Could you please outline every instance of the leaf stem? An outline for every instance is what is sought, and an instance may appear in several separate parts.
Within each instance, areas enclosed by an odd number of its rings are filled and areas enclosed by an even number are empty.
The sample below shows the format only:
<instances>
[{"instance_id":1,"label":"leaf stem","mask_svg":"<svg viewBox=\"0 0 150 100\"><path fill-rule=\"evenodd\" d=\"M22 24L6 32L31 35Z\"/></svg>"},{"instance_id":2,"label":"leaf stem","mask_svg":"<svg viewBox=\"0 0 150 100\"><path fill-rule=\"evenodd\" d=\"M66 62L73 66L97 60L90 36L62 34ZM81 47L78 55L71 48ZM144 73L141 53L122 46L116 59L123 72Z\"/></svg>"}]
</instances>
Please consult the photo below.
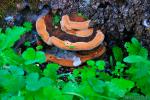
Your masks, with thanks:
<instances>
[{"instance_id":1,"label":"leaf stem","mask_svg":"<svg viewBox=\"0 0 150 100\"><path fill-rule=\"evenodd\" d=\"M84 96L81 95L77 93L73 92L65 92L62 94L74 95L79 97L83 100L85 100Z\"/></svg>"}]
</instances>

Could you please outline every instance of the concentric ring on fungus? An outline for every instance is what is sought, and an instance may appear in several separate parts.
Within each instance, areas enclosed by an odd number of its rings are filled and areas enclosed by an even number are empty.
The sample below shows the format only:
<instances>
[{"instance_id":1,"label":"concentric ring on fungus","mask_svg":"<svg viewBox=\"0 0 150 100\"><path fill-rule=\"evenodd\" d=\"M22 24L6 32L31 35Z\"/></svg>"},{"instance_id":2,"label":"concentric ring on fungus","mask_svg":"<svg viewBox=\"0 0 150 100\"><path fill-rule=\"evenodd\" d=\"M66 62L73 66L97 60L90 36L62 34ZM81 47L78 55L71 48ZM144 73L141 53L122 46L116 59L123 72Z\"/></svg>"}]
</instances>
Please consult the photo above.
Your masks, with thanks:
<instances>
[{"instance_id":1,"label":"concentric ring on fungus","mask_svg":"<svg viewBox=\"0 0 150 100\"><path fill-rule=\"evenodd\" d=\"M75 35L79 37L86 37L92 35L93 31L93 28L89 28L89 22L91 21L85 21L85 19L81 17L80 18L81 19L77 19L82 21L80 22L75 21L77 22L75 22L70 20L70 17L72 19L76 19L72 17L74 17L73 15L69 17L68 15L64 15L62 18L61 23L60 21L61 27L61 29L65 32L69 34ZM76 16L75 17L79 17L78 18L80 17Z\"/></svg>"},{"instance_id":2,"label":"concentric ring on fungus","mask_svg":"<svg viewBox=\"0 0 150 100\"><path fill-rule=\"evenodd\" d=\"M40 36L41 36L45 43L47 43L49 45L53 44L54 45L57 47L62 48L60 49L71 50L77 51L80 50L90 50L96 47L102 43L104 39L104 35L103 34L100 30L96 32L94 31L92 35L88 37L83 37L73 36L69 34L67 34L64 32L59 29L61 28L56 29L58 30L54 30L50 29L50 27L52 28L50 23L47 22L52 22L45 19L46 15L45 17L41 17L37 20L36 25L37 30ZM65 43L67 41L69 41L71 45L70 46L66 46ZM47 16L50 18L49 15ZM72 48L69 47L74 47ZM48 19L50 20L52 19Z\"/></svg>"},{"instance_id":3,"label":"concentric ring on fungus","mask_svg":"<svg viewBox=\"0 0 150 100\"><path fill-rule=\"evenodd\" d=\"M47 14L47 15L40 17L36 22L36 28L38 33L46 44L51 45L52 45L61 49L65 50L76 51L80 51L78 52L76 52L76 56L80 58L81 64L88 60L96 58L102 55L105 51L105 47L99 45L103 42L104 38L104 34L99 30L93 29L94 28L89 28L89 22L91 21L84 21L82 17L81 20L83 21L79 22L76 22L69 19L69 25L71 25L71 27L67 28L66 24L57 27L59 28L55 29L54 29L52 25L52 18L51 14ZM52 54L46 53L47 61L51 61L59 64L63 66L69 66L67 67L74 66L75 66L73 60L61 58L56 57L56 55ZM87 54L83 55L79 53L81 51L85 51L83 50L89 51ZM80 23L83 24L85 23L84 27L79 28L78 25L80 25ZM62 32L61 28L65 26L65 31L63 30ZM74 25L72 25L76 23L78 24L77 27ZM85 32L90 30L91 31L86 33L88 34L85 34ZM76 35L72 34L75 32ZM73 33L67 33L69 32L73 32ZM93 52L90 52L91 50ZM81 31L81 35L80 33ZM90 33L91 32L93 33Z\"/></svg>"}]
</instances>

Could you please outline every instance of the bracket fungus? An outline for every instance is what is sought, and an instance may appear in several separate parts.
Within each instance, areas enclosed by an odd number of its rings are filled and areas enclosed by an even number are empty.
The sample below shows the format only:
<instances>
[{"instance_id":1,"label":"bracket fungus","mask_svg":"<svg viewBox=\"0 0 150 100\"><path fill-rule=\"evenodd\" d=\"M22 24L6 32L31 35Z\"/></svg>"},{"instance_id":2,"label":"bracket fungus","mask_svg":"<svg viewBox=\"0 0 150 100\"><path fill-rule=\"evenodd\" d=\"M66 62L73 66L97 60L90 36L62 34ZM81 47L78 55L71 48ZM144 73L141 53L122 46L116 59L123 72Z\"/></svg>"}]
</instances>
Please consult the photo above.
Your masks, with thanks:
<instances>
[{"instance_id":1,"label":"bracket fungus","mask_svg":"<svg viewBox=\"0 0 150 100\"><path fill-rule=\"evenodd\" d=\"M60 24L56 29L52 24L52 14L51 12L46 15L39 18L36 22L36 28L38 33L46 44L50 45L51 47L55 47L61 49L61 50L65 50L69 52L74 52L74 56L71 57L73 58L62 58L55 55L57 54L53 53L46 53L47 61L51 61L59 64L63 66L71 67L72 66L78 66L85 62L85 61L96 58L100 56L105 52L105 48L102 44L102 43L104 39L104 35L101 31L96 28L92 28L90 25L91 21L90 20L86 20L82 17L81 16L77 16L77 14L66 15L62 16L62 18L60 22Z\"/></svg>"}]
</instances>

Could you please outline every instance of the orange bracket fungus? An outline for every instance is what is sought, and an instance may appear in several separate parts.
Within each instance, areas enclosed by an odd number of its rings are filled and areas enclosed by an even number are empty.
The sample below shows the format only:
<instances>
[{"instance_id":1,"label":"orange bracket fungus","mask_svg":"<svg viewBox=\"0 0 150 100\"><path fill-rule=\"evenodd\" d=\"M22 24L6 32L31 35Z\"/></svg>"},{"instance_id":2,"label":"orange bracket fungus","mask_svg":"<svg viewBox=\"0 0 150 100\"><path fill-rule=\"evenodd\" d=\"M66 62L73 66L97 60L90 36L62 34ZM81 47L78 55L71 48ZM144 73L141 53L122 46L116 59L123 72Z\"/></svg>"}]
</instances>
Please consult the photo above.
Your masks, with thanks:
<instances>
[{"instance_id":1,"label":"orange bracket fungus","mask_svg":"<svg viewBox=\"0 0 150 100\"><path fill-rule=\"evenodd\" d=\"M72 21L70 20L68 15L64 15L63 17L62 15L61 26L64 27L69 30L74 29L81 30L90 28L89 27L90 20L86 21L78 22Z\"/></svg>"},{"instance_id":2,"label":"orange bracket fungus","mask_svg":"<svg viewBox=\"0 0 150 100\"><path fill-rule=\"evenodd\" d=\"M104 35L99 29L90 27L90 20L86 20L80 16L77 16L77 14L67 15L62 16L62 18L59 26L56 29L52 24L52 13L48 13L48 14L39 18L36 22L36 28L38 33L46 44L50 45L51 47L55 47L61 49L61 50L65 50L68 52L73 52L73 54L72 58L66 58L62 57L62 58L57 56L57 54L51 53L46 52L47 61L51 61L59 64L63 66L71 67L72 66L78 66L85 62L85 61L96 58L100 56L105 52L105 48L102 44L102 43L104 39ZM60 52L58 53L62 53L62 54L64 53Z\"/></svg>"}]
</instances>

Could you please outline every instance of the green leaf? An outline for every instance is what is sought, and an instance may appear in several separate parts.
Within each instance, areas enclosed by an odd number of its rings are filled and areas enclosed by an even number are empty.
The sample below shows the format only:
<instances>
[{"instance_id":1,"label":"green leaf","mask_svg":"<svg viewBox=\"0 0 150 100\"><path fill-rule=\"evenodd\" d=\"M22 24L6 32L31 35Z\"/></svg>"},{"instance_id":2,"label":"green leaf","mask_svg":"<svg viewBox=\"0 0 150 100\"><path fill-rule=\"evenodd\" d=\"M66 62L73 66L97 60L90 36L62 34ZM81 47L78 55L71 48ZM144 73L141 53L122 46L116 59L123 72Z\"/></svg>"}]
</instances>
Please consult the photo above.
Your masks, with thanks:
<instances>
[{"instance_id":1,"label":"green leaf","mask_svg":"<svg viewBox=\"0 0 150 100\"><path fill-rule=\"evenodd\" d=\"M66 100L67 97L67 100L73 100L73 96L72 95L68 95L62 94L62 92L55 86L49 86L45 88L44 89L44 95L45 95L47 99L45 100Z\"/></svg>"},{"instance_id":2,"label":"green leaf","mask_svg":"<svg viewBox=\"0 0 150 100\"><path fill-rule=\"evenodd\" d=\"M12 28L7 28L5 32L5 34L4 36L2 32L0 37L3 37L3 39L0 38L0 40L2 43L1 42L0 47L3 51L3 49L12 47L16 41L20 39L20 36L24 34L26 31L26 29L22 27L15 26Z\"/></svg>"},{"instance_id":3,"label":"green leaf","mask_svg":"<svg viewBox=\"0 0 150 100\"><path fill-rule=\"evenodd\" d=\"M82 13L78 13L78 16L82 16Z\"/></svg>"},{"instance_id":4,"label":"green leaf","mask_svg":"<svg viewBox=\"0 0 150 100\"><path fill-rule=\"evenodd\" d=\"M37 51L36 54L36 62L43 63L46 61L46 57L44 52L40 51Z\"/></svg>"},{"instance_id":5,"label":"green leaf","mask_svg":"<svg viewBox=\"0 0 150 100\"><path fill-rule=\"evenodd\" d=\"M74 46L69 46L70 49L74 49L76 47Z\"/></svg>"},{"instance_id":6,"label":"green leaf","mask_svg":"<svg viewBox=\"0 0 150 100\"><path fill-rule=\"evenodd\" d=\"M140 47L141 45L137 39L133 37L131 40L131 41L136 47Z\"/></svg>"},{"instance_id":7,"label":"green leaf","mask_svg":"<svg viewBox=\"0 0 150 100\"><path fill-rule=\"evenodd\" d=\"M0 34L2 32L2 28L0 28Z\"/></svg>"},{"instance_id":8,"label":"green leaf","mask_svg":"<svg viewBox=\"0 0 150 100\"><path fill-rule=\"evenodd\" d=\"M22 57L26 60L34 60L35 58L36 53L34 49L32 48L27 48L27 50L22 53Z\"/></svg>"},{"instance_id":9,"label":"green leaf","mask_svg":"<svg viewBox=\"0 0 150 100\"><path fill-rule=\"evenodd\" d=\"M24 34L25 32L26 34L26 28L17 26L13 26L12 28L6 28L5 33L0 33L0 50L4 50L4 49L12 47L15 43L16 41L20 39L20 36Z\"/></svg>"},{"instance_id":10,"label":"green leaf","mask_svg":"<svg viewBox=\"0 0 150 100\"><path fill-rule=\"evenodd\" d=\"M79 88L78 85L70 81L69 82L64 85L66 86L64 86L62 91L65 92L71 92L78 93L79 92Z\"/></svg>"},{"instance_id":11,"label":"green leaf","mask_svg":"<svg viewBox=\"0 0 150 100\"><path fill-rule=\"evenodd\" d=\"M38 66L34 64L35 65L24 65L22 66L24 70L28 73L36 72L40 74L42 73L42 71L39 66Z\"/></svg>"},{"instance_id":12,"label":"green leaf","mask_svg":"<svg viewBox=\"0 0 150 100\"><path fill-rule=\"evenodd\" d=\"M138 41L137 39L133 38L132 38L131 42L133 43L129 43L129 42L125 44L125 46L129 54L129 56L125 58L124 57L124 62L129 63L130 63L131 66L130 67L126 72L130 78L131 80L135 82L137 87L140 88L141 92L145 94L146 95L150 96L150 91L149 93L150 87L149 89L150 81L149 75L150 69L150 61L146 58L148 58L148 52L146 48L142 47L142 46Z\"/></svg>"},{"instance_id":13,"label":"green leaf","mask_svg":"<svg viewBox=\"0 0 150 100\"><path fill-rule=\"evenodd\" d=\"M104 72L100 72L99 75L99 79L102 80L106 81L110 81L113 77L109 75L109 74Z\"/></svg>"},{"instance_id":14,"label":"green leaf","mask_svg":"<svg viewBox=\"0 0 150 100\"><path fill-rule=\"evenodd\" d=\"M31 46L31 43L28 41L23 44L28 47Z\"/></svg>"},{"instance_id":15,"label":"green leaf","mask_svg":"<svg viewBox=\"0 0 150 100\"><path fill-rule=\"evenodd\" d=\"M24 97L22 96L13 96L8 100L24 100Z\"/></svg>"},{"instance_id":16,"label":"green leaf","mask_svg":"<svg viewBox=\"0 0 150 100\"><path fill-rule=\"evenodd\" d=\"M130 91L132 87L133 89L134 86L134 82L132 82L132 81L121 78L122 79L120 79L115 78L111 80L111 82L119 87L119 88L123 90Z\"/></svg>"},{"instance_id":17,"label":"green leaf","mask_svg":"<svg viewBox=\"0 0 150 100\"><path fill-rule=\"evenodd\" d=\"M5 64L11 64L9 65L19 66L23 64L24 63L24 59L13 50L13 49L10 48L8 49L3 50L2 55L2 59L3 59Z\"/></svg>"},{"instance_id":18,"label":"green leaf","mask_svg":"<svg viewBox=\"0 0 150 100\"><path fill-rule=\"evenodd\" d=\"M93 60L88 60L87 63L87 65L93 67L91 66L95 66L95 61Z\"/></svg>"},{"instance_id":19,"label":"green leaf","mask_svg":"<svg viewBox=\"0 0 150 100\"><path fill-rule=\"evenodd\" d=\"M88 19L88 17L84 15L82 14L84 13L78 12L77 15L86 19Z\"/></svg>"},{"instance_id":20,"label":"green leaf","mask_svg":"<svg viewBox=\"0 0 150 100\"><path fill-rule=\"evenodd\" d=\"M81 71L81 75L82 81L86 81L87 79L92 78L96 76L96 69L94 68L88 68L86 65Z\"/></svg>"},{"instance_id":21,"label":"green leaf","mask_svg":"<svg viewBox=\"0 0 150 100\"><path fill-rule=\"evenodd\" d=\"M129 93L121 99L122 100L122 99L125 100L138 100L140 97L140 100L149 100L149 97L143 95L138 93Z\"/></svg>"},{"instance_id":22,"label":"green leaf","mask_svg":"<svg viewBox=\"0 0 150 100\"><path fill-rule=\"evenodd\" d=\"M150 84L150 78L148 74L146 74L146 75L137 79L136 78L137 86L142 90L140 91L146 95L146 96L150 96L150 90L149 92L150 88L149 86ZM134 79L134 81L135 81L135 80Z\"/></svg>"},{"instance_id":23,"label":"green leaf","mask_svg":"<svg viewBox=\"0 0 150 100\"><path fill-rule=\"evenodd\" d=\"M39 79L39 74L37 73L32 73L28 75L26 81L26 88L31 91L36 91L43 87L47 86L51 84L51 80L49 78L43 77Z\"/></svg>"},{"instance_id":24,"label":"green leaf","mask_svg":"<svg viewBox=\"0 0 150 100\"><path fill-rule=\"evenodd\" d=\"M51 81L50 78L44 77L42 77L39 81L41 86L43 87L48 86L53 83L52 79Z\"/></svg>"},{"instance_id":25,"label":"green leaf","mask_svg":"<svg viewBox=\"0 0 150 100\"><path fill-rule=\"evenodd\" d=\"M13 76L14 75L17 76L24 75L24 73L23 69L15 66L9 66L9 70Z\"/></svg>"},{"instance_id":26,"label":"green leaf","mask_svg":"<svg viewBox=\"0 0 150 100\"><path fill-rule=\"evenodd\" d=\"M117 62L115 68L115 69L112 73L118 76L121 76L122 77L124 73L123 74L124 70L124 67L125 69L126 65L120 62Z\"/></svg>"},{"instance_id":27,"label":"green leaf","mask_svg":"<svg viewBox=\"0 0 150 100\"><path fill-rule=\"evenodd\" d=\"M23 88L25 84L24 81L25 83L22 70L19 69L21 68L9 66L8 69L2 70L0 70L0 74L1 72L0 77L0 82L1 80L0 84L0 88L1 86L5 89L3 90L7 90L7 93L15 93ZM17 71L19 71L19 72L15 72ZM16 71L15 70L16 68Z\"/></svg>"},{"instance_id":28,"label":"green leaf","mask_svg":"<svg viewBox=\"0 0 150 100\"><path fill-rule=\"evenodd\" d=\"M5 83L9 82L9 80L10 74L8 70L0 70L0 79L1 83L0 81L0 86L5 86L6 84Z\"/></svg>"},{"instance_id":29,"label":"green leaf","mask_svg":"<svg viewBox=\"0 0 150 100\"><path fill-rule=\"evenodd\" d=\"M110 65L113 66L114 65L113 58L111 55L109 58Z\"/></svg>"},{"instance_id":30,"label":"green leaf","mask_svg":"<svg viewBox=\"0 0 150 100\"><path fill-rule=\"evenodd\" d=\"M95 92L100 93L100 94L104 92L105 83L101 80L94 78L90 78L92 79L88 79L88 81L90 85L93 89Z\"/></svg>"},{"instance_id":31,"label":"green leaf","mask_svg":"<svg viewBox=\"0 0 150 100\"><path fill-rule=\"evenodd\" d=\"M89 85L88 81L82 81L79 86L79 90L81 95L85 96L84 97L88 99L88 98L92 96L92 97L97 93L93 92L93 88Z\"/></svg>"},{"instance_id":32,"label":"green leaf","mask_svg":"<svg viewBox=\"0 0 150 100\"><path fill-rule=\"evenodd\" d=\"M30 22L24 22L23 26L25 26L23 27L27 29L26 30L27 32L31 31L32 27L32 23Z\"/></svg>"},{"instance_id":33,"label":"green leaf","mask_svg":"<svg viewBox=\"0 0 150 100\"><path fill-rule=\"evenodd\" d=\"M119 79L115 78L110 81L112 82L106 82L108 91L107 94L108 92L108 96L113 97L121 97L125 96L125 94L129 92L134 86L134 82L130 81L131 80Z\"/></svg>"},{"instance_id":34,"label":"green leaf","mask_svg":"<svg viewBox=\"0 0 150 100\"><path fill-rule=\"evenodd\" d=\"M41 63L45 62L46 61L46 57L44 52L40 51L37 51L37 52L32 48L28 48L27 50L22 53L22 57L26 60L26 64L31 64L36 62Z\"/></svg>"},{"instance_id":35,"label":"green leaf","mask_svg":"<svg viewBox=\"0 0 150 100\"><path fill-rule=\"evenodd\" d=\"M80 72L79 69L75 69L74 71L73 69L73 73L74 77L77 77L78 76Z\"/></svg>"},{"instance_id":36,"label":"green leaf","mask_svg":"<svg viewBox=\"0 0 150 100\"><path fill-rule=\"evenodd\" d=\"M150 96L150 90L149 92L150 88L149 89L150 81L150 76L149 78L150 73L149 75L150 67L149 68L150 64L150 61L146 61L146 59L144 62L140 62L140 61L133 64L132 64L130 68L126 71L128 75L131 79L133 81L136 83L137 87L141 89L141 92L145 94L146 95Z\"/></svg>"},{"instance_id":37,"label":"green leaf","mask_svg":"<svg viewBox=\"0 0 150 100\"><path fill-rule=\"evenodd\" d=\"M60 15L55 14L53 17L53 24L54 26L59 24L61 19Z\"/></svg>"},{"instance_id":38,"label":"green leaf","mask_svg":"<svg viewBox=\"0 0 150 100\"><path fill-rule=\"evenodd\" d=\"M61 95L61 91L55 86L47 86L49 87L45 87L44 90L44 94L48 96L46 97L51 97L49 98L54 97L57 95Z\"/></svg>"},{"instance_id":39,"label":"green leaf","mask_svg":"<svg viewBox=\"0 0 150 100\"><path fill-rule=\"evenodd\" d=\"M117 61L121 62L123 58L123 54L122 49L117 46L114 46L112 49L113 54L116 61L117 63Z\"/></svg>"},{"instance_id":40,"label":"green leaf","mask_svg":"<svg viewBox=\"0 0 150 100\"><path fill-rule=\"evenodd\" d=\"M57 71L59 67L59 65L54 63L51 63L47 65L43 72L44 75L51 78L52 80L56 81L57 77Z\"/></svg>"},{"instance_id":41,"label":"green leaf","mask_svg":"<svg viewBox=\"0 0 150 100\"><path fill-rule=\"evenodd\" d=\"M43 46L42 45L38 45L36 48L36 50L42 50L43 48Z\"/></svg>"},{"instance_id":42,"label":"green leaf","mask_svg":"<svg viewBox=\"0 0 150 100\"><path fill-rule=\"evenodd\" d=\"M36 73L32 73L28 75L26 81L26 88L31 91L35 91L41 88L41 86L38 81L39 75Z\"/></svg>"},{"instance_id":43,"label":"green leaf","mask_svg":"<svg viewBox=\"0 0 150 100\"><path fill-rule=\"evenodd\" d=\"M145 59L143 57L135 55L130 55L132 56L127 56L129 57L124 58L124 62L128 63L132 63L143 62Z\"/></svg>"},{"instance_id":44,"label":"green leaf","mask_svg":"<svg viewBox=\"0 0 150 100\"><path fill-rule=\"evenodd\" d=\"M101 60L97 60L99 61L96 61L96 66L97 66L99 70L104 70L105 68L105 61Z\"/></svg>"},{"instance_id":45,"label":"green leaf","mask_svg":"<svg viewBox=\"0 0 150 100\"><path fill-rule=\"evenodd\" d=\"M126 48L128 53L130 54L128 55L138 55L143 57L146 58L148 57L148 53L147 49L143 48L136 38L132 38L131 40L131 44L130 42L126 42L125 44L125 48Z\"/></svg>"},{"instance_id":46,"label":"green leaf","mask_svg":"<svg viewBox=\"0 0 150 100\"><path fill-rule=\"evenodd\" d=\"M1 69L0 72L0 76L6 75L10 74L8 70Z\"/></svg>"},{"instance_id":47,"label":"green leaf","mask_svg":"<svg viewBox=\"0 0 150 100\"><path fill-rule=\"evenodd\" d=\"M148 50L147 49L142 47L139 52L139 55L145 58L145 59L148 58Z\"/></svg>"},{"instance_id":48,"label":"green leaf","mask_svg":"<svg viewBox=\"0 0 150 100\"><path fill-rule=\"evenodd\" d=\"M6 35L1 33L0 36L0 51L2 49L6 41Z\"/></svg>"}]
</instances>

